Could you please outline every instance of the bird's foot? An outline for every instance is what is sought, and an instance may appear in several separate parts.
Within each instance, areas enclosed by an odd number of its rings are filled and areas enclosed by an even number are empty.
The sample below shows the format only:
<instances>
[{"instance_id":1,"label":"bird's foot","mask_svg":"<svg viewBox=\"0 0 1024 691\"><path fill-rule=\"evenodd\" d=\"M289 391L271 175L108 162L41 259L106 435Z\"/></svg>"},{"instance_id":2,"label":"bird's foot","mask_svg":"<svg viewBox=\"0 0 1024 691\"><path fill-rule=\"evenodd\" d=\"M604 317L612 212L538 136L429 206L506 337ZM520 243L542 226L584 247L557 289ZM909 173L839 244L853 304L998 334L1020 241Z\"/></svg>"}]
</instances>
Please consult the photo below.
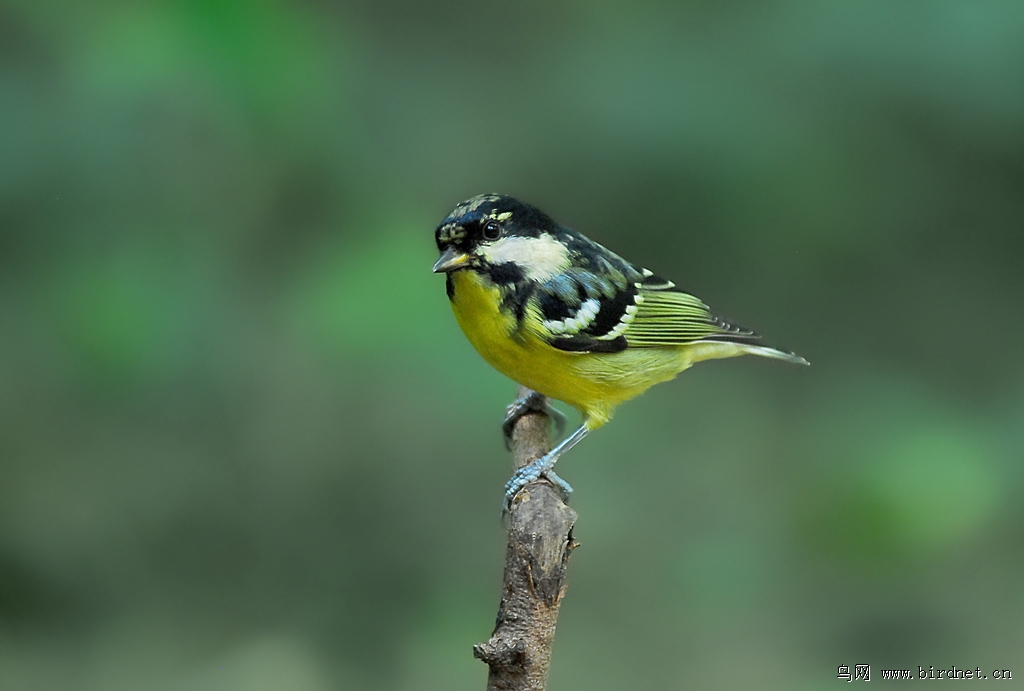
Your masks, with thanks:
<instances>
[{"instance_id":1,"label":"bird's foot","mask_svg":"<svg viewBox=\"0 0 1024 691\"><path fill-rule=\"evenodd\" d=\"M525 487L543 477L558 491L563 501L567 503L573 492L572 487L552 470L557 457L548 454L518 469L506 484L503 505L502 514L507 515L517 494Z\"/></svg>"},{"instance_id":2,"label":"bird's foot","mask_svg":"<svg viewBox=\"0 0 1024 691\"><path fill-rule=\"evenodd\" d=\"M508 406L502 426L506 449L511 451L512 432L517 421L524 415L530 412L543 412L554 420L559 438L564 432L566 424L566 416L551 405L546 397L535 391L530 391L530 393L518 399Z\"/></svg>"},{"instance_id":3,"label":"bird's foot","mask_svg":"<svg viewBox=\"0 0 1024 691\"><path fill-rule=\"evenodd\" d=\"M569 483L556 474L552 469L543 474L544 476L555 488L559 493L564 503L568 503L574 490Z\"/></svg>"}]
</instances>

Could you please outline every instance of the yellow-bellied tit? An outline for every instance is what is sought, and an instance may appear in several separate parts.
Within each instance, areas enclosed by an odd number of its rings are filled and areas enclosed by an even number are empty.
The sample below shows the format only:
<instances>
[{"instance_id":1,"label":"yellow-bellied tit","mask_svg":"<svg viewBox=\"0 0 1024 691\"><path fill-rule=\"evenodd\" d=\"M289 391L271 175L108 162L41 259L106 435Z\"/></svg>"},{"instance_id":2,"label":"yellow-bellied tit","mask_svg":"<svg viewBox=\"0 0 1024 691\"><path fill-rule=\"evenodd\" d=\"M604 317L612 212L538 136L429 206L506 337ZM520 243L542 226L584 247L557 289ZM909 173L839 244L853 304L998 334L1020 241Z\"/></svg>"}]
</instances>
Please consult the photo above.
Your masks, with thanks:
<instances>
[{"instance_id":1,"label":"yellow-bellied tit","mask_svg":"<svg viewBox=\"0 0 1024 691\"><path fill-rule=\"evenodd\" d=\"M561 225L540 210L506 195L484 194L460 203L436 228L436 243L441 254L432 271L446 273L446 291L457 320L472 345L493 368L537 393L566 402L581 412L583 424L544 456L518 470L506 485L505 509L524 486L544 475L568 497L572 489L551 470L560 456L610 419L616 406L660 382L669 380L699 361L753 354L806 365L807 361L797 355L763 345L758 334L714 316L700 299L679 289L672 283L632 264L584 236ZM537 405L540 397L531 395L510 405L505 427L507 436L516 418Z\"/></svg>"}]
</instances>

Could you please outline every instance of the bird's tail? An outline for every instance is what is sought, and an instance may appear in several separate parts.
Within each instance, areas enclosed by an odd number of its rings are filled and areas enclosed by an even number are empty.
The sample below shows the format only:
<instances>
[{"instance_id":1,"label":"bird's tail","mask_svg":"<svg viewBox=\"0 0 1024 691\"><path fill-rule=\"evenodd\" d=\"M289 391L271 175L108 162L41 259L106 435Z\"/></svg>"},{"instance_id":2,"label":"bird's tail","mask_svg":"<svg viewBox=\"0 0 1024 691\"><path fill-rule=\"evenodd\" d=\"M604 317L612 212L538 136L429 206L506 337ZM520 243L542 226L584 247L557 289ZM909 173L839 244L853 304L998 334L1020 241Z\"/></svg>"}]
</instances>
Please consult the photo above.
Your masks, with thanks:
<instances>
[{"instance_id":1,"label":"bird's tail","mask_svg":"<svg viewBox=\"0 0 1024 691\"><path fill-rule=\"evenodd\" d=\"M754 343L740 342L733 340L713 340L709 339L695 342L686 346L683 350L686 366L703 360L729 358L749 354L781 360L795 364L806 365L810 364L806 359L794 353Z\"/></svg>"},{"instance_id":2,"label":"bird's tail","mask_svg":"<svg viewBox=\"0 0 1024 691\"><path fill-rule=\"evenodd\" d=\"M758 345L742 344L741 348L745 353L783 360L794 364L807 365L811 364L806 359L794 353L766 346Z\"/></svg>"},{"instance_id":3,"label":"bird's tail","mask_svg":"<svg viewBox=\"0 0 1024 691\"><path fill-rule=\"evenodd\" d=\"M778 359L795 364L806 365L810 364L806 359L791 352L767 346L761 343L761 336L752 330L735 324L723 318L709 315L710 323L717 328L718 333L713 334L697 342L710 345L719 344L727 347L712 348L713 354L709 354L709 358L723 358L749 354Z\"/></svg>"}]
</instances>

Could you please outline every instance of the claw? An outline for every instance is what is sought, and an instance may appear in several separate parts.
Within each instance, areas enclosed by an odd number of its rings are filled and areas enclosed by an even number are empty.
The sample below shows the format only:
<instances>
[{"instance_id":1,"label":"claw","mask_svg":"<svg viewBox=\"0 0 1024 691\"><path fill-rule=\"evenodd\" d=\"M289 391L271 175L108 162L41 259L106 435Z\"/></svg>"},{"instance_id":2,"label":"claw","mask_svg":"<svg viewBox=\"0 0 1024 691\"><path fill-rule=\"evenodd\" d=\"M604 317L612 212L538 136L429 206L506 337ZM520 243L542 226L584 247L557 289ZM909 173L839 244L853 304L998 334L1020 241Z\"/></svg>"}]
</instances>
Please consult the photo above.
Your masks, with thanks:
<instances>
[{"instance_id":1,"label":"claw","mask_svg":"<svg viewBox=\"0 0 1024 691\"><path fill-rule=\"evenodd\" d=\"M553 470L549 470L543 475L555 488L561 496L563 502L568 503L574 491L570 484L556 474Z\"/></svg>"},{"instance_id":2,"label":"claw","mask_svg":"<svg viewBox=\"0 0 1024 691\"><path fill-rule=\"evenodd\" d=\"M589 433L585 425L578 429L549 452L543 456L517 470L506 484L502 512L503 516L507 515L517 494L527 485L543 477L549 481L559 492L562 496L564 501L568 501L573 491L570 485L553 472L553 468L560 456L574 446Z\"/></svg>"},{"instance_id":3,"label":"claw","mask_svg":"<svg viewBox=\"0 0 1024 691\"><path fill-rule=\"evenodd\" d=\"M512 432L516 423L521 417L529 412L543 412L554 420L559 438L564 433L566 425L566 416L560 411L552 406L545 396L535 391L531 391L525 396L518 399L508 406L502 426L506 449L511 451Z\"/></svg>"},{"instance_id":4,"label":"claw","mask_svg":"<svg viewBox=\"0 0 1024 691\"><path fill-rule=\"evenodd\" d=\"M540 459L518 470L506 484L506 490L503 503L502 516L507 516L511 509L512 504L515 498L524 487L543 478L549 482L559 494L564 503L568 503L573 492L571 485L560 477L552 470L540 470L544 464L538 464L539 461L545 461L544 456Z\"/></svg>"}]
</instances>

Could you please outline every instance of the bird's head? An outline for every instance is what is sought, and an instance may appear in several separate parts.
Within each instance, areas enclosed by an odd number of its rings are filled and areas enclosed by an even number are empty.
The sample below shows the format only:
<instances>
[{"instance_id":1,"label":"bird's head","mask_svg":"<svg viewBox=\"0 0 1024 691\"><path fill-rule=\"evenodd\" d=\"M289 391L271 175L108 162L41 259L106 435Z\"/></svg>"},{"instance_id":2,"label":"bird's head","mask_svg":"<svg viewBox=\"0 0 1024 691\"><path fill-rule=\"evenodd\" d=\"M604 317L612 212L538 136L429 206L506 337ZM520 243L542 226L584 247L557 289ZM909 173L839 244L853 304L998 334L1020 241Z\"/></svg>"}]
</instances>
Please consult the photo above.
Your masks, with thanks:
<instances>
[{"instance_id":1,"label":"bird's head","mask_svg":"<svg viewBox=\"0 0 1024 691\"><path fill-rule=\"evenodd\" d=\"M565 269L569 263L569 250L561 238L562 230L551 218L536 208L508 196L486 193L460 203L437 227L435 237L441 256L432 269L435 273L471 270L487 275L498 284L514 283L525 279L543 281Z\"/></svg>"}]
</instances>

